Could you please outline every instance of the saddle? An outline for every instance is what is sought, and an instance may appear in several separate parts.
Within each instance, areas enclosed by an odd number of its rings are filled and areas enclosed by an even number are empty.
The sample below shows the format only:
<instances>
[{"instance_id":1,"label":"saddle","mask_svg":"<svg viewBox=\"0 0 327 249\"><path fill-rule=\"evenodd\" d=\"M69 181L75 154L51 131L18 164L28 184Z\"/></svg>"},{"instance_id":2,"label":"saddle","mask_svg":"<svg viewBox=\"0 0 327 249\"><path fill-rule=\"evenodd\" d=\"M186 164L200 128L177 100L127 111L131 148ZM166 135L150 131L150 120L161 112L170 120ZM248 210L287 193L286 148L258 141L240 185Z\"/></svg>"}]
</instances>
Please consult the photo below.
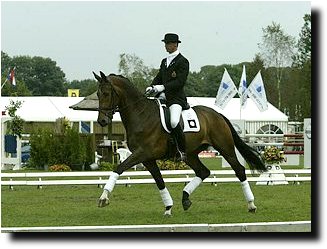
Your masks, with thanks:
<instances>
[{"instance_id":1,"label":"saddle","mask_svg":"<svg viewBox=\"0 0 327 249\"><path fill-rule=\"evenodd\" d=\"M181 126L184 132L199 132L200 130L200 125L199 120L196 113L193 108L191 108L188 104L187 109L183 109L182 112L181 119L179 123ZM169 109L166 105L166 101L161 99L155 99L155 100L159 107L161 123L166 132L171 133L172 127L171 129L170 120L170 114Z\"/></svg>"}]
</instances>

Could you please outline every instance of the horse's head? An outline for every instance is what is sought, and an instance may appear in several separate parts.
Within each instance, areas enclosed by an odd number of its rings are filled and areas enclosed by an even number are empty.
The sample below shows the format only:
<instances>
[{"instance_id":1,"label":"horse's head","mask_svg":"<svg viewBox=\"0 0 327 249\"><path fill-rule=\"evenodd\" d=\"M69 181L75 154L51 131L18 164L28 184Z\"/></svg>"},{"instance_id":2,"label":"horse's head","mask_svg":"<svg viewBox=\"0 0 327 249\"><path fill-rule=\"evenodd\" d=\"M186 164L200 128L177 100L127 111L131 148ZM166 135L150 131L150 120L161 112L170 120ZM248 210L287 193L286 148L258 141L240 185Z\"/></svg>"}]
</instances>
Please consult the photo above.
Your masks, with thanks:
<instances>
[{"instance_id":1,"label":"horse's head","mask_svg":"<svg viewBox=\"0 0 327 249\"><path fill-rule=\"evenodd\" d=\"M109 77L107 77L104 73L100 71L100 76L99 76L93 72L93 73L95 77L99 83L97 94L99 102L98 117L98 122L102 127L107 125L112 121L113 115L115 112L117 108L118 102L118 97L112 84L110 81Z\"/></svg>"}]
</instances>

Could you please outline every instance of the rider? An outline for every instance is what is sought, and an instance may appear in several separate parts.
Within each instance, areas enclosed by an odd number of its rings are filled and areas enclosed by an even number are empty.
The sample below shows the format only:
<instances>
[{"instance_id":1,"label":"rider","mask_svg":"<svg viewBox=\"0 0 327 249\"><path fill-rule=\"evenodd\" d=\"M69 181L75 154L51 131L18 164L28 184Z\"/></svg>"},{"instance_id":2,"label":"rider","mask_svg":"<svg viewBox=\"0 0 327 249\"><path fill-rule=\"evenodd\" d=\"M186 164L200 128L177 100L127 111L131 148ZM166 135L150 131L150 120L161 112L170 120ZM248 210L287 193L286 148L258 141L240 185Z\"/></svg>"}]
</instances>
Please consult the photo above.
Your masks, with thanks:
<instances>
[{"instance_id":1,"label":"rider","mask_svg":"<svg viewBox=\"0 0 327 249\"><path fill-rule=\"evenodd\" d=\"M177 145L177 149L180 157L179 160L186 161L185 144L185 137L182 129L179 123L182 110L188 108L187 100L183 89L186 82L189 71L189 61L178 51L178 44L181 43L177 34L171 33L166 33L163 40L162 40L165 44L166 51L170 54L161 61L159 72L153 80L150 87L146 88L146 93L155 93L161 97L165 97L169 108L170 114L171 134Z\"/></svg>"}]
</instances>

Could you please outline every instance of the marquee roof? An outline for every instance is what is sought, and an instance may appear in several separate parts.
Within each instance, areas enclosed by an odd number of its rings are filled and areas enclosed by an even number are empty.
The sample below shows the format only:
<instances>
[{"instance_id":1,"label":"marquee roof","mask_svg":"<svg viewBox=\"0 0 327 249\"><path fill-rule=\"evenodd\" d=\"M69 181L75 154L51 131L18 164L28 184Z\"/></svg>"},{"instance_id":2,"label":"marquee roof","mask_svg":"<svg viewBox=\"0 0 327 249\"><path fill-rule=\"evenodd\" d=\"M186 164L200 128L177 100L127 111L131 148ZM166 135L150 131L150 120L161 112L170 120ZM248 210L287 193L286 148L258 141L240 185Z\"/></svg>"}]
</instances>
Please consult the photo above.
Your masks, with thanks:
<instances>
[{"instance_id":1,"label":"marquee roof","mask_svg":"<svg viewBox=\"0 0 327 249\"><path fill-rule=\"evenodd\" d=\"M25 121L44 122L54 122L57 118L64 117L73 122L82 121L97 121L97 111L79 110L74 110L70 107L75 105L81 102L87 98L79 97L58 97L40 96L34 97L1 97L1 111L5 111L5 106L8 106L10 99L16 101L18 100L23 102L22 107L17 112L18 115L22 117ZM188 97L188 101L191 106L202 105L210 107L223 114L228 118L232 120L242 119L250 121L288 121L288 117L268 102L268 110L264 112L260 112L253 101L248 98L245 109L240 110L239 98L233 98L223 110L214 105L215 98L201 97ZM121 121L119 113L115 113L112 121ZM94 100L92 100L94 105Z\"/></svg>"}]
</instances>

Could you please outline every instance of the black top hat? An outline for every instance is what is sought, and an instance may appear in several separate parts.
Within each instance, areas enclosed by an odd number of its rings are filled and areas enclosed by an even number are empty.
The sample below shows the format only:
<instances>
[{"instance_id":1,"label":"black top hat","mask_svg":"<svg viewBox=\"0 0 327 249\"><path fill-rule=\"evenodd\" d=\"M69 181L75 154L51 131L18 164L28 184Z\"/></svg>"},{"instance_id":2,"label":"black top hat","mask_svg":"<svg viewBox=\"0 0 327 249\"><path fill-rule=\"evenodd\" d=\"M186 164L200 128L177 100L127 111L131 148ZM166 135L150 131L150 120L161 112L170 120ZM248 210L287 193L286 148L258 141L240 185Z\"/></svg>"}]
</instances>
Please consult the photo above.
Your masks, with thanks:
<instances>
[{"instance_id":1,"label":"black top hat","mask_svg":"<svg viewBox=\"0 0 327 249\"><path fill-rule=\"evenodd\" d=\"M179 41L179 36L177 34L171 33L167 33L162 41L166 43L181 43L180 39Z\"/></svg>"}]
</instances>

